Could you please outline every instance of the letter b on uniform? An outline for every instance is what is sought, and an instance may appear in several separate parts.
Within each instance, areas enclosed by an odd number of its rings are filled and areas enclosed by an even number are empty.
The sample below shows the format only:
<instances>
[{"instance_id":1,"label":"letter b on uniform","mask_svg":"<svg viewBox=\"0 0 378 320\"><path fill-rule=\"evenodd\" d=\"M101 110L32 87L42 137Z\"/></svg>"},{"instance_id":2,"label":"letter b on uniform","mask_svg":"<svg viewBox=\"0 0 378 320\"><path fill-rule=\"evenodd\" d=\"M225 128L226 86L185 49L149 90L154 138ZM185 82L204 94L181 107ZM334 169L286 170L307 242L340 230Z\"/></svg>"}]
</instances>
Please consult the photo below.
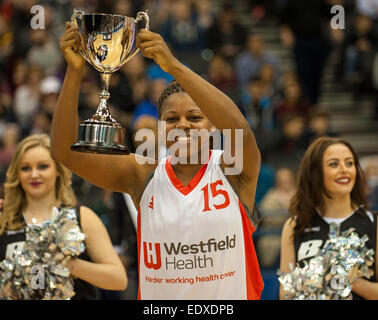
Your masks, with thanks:
<instances>
[{"instance_id":1,"label":"letter b on uniform","mask_svg":"<svg viewBox=\"0 0 378 320\"><path fill-rule=\"evenodd\" d=\"M319 250L321 246L323 241L321 240L312 240L305 242L301 243L301 245L298 251L298 261L311 257L315 256Z\"/></svg>"}]
</instances>

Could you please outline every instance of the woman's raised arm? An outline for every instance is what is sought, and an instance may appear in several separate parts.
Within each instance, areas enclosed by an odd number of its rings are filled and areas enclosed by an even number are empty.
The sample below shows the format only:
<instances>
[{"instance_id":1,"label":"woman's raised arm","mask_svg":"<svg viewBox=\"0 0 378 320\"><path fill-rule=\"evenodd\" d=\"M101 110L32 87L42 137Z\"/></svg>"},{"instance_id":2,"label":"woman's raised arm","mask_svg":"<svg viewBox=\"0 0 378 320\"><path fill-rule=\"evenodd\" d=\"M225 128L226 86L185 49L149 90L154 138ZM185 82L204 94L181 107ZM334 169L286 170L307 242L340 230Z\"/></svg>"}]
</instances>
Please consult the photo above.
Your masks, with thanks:
<instances>
[{"instance_id":1,"label":"woman's raised arm","mask_svg":"<svg viewBox=\"0 0 378 320\"><path fill-rule=\"evenodd\" d=\"M82 45L81 37L76 27L71 23L67 21L65 32L60 41L60 47L68 66L63 85L58 100L53 119L51 133L51 150L53 158L64 165L69 169L79 176L100 187L119 192L125 192L131 194L135 201L135 196L142 189L145 177L156 166L147 164L141 165L137 160L138 155L132 154L125 156L117 155L89 154L71 151L70 147L77 140L78 126L78 99L85 60L79 53L78 50Z\"/></svg>"},{"instance_id":2,"label":"woman's raised arm","mask_svg":"<svg viewBox=\"0 0 378 320\"><path fill-rule=\"evenodd\" d=\"M234 175L242 179L233 185L244 185L239 191L243 202L252 210L254 196L261 160L260 153L253 133L247 121L233 101L225 94L203 78L178 61L172 54L162 37L158 34L143 29L137 36L137 43L144 56L151 58L165 71L172 75L184 89L198 106L215 127L221 131L225 129L230 129L231 150L227 150L231 158L239 157L240 160L235 169ZM237 129L241 130L243 141L239 147L234 143L236 138L235 134ZM227 161L223 161L222 164L225 167L232 165L227 165Z\"/></svg>"}]
</instances>

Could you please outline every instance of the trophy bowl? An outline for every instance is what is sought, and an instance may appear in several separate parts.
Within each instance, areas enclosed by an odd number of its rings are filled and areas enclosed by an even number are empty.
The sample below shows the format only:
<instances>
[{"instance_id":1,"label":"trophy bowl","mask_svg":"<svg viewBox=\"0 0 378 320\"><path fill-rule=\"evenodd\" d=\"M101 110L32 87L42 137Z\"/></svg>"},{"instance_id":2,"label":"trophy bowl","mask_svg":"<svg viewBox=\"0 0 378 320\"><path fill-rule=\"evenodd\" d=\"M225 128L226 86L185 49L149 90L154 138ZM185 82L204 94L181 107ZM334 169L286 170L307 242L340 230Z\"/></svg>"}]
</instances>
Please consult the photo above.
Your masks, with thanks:
<instances>
[{"instance_id":1,"label":"trophy bowl","mask_svg":"<svg viewBox=\"0 0 378 320\"><path fill-rule=\"evenodd\" d=\"M107 154L129 154L130 152L125 143L126 129L119 124L111 115L107 106L107 101L110 97L109 90L109 85L111 74L121 68L124 64L135 56L139 50L138 48L133 49L139 22L145 21L144 29L149 29L149 18L147 12L138 12L136 18L117 15L97 13L86 14L82 11L74 9L71 21L77 25L83 42L83 47L79 52L96 70L100 72L101 85L101 89L99 93L100 100L99 105L94 115L79 125L77 142L71 146L71 150L76 151L83 152Z\"/></svg>"}]
</instances>

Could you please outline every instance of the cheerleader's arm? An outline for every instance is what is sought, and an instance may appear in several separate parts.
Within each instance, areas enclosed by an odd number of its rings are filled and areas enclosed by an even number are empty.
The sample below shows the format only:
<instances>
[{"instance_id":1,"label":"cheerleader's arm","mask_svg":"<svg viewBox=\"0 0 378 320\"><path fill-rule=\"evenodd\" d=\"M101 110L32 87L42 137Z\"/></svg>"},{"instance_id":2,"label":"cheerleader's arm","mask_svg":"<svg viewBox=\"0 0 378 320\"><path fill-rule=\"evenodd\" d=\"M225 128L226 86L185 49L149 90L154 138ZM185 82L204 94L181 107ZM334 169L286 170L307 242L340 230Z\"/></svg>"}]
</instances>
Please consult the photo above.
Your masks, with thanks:
<instances>
[{"instance_id":1,"label":"cheerleader's arm","mask_svg":"<svg viewBox=\"0 0 378 320\"><path fill-rule=\"evenodd\" d=\"M82 206L80 209L82 230L86 237L85 241L87 253L91 261L86 261L78 258L72 259L68 262L67 266L71 273L71 275L89 283L97 287L108 290L126 290L128 280L125 269L118 255L114 249L106 229L99 217L90 209Z\"/></svg>"},{"instance_id":2,"label":"cheerleader's arm","mask_svg":"<svg viewBox=\"0 0 378 320\"><path fill-rule=\"evenodd\" d=\"M378 300L378 282L375 282L369 281L365 279L360 278L355 280L352 284L352 291L365 299L370 300Z\"/></svg>"},{"instance_id":3,"label":"cheerleader's arm","mask_svg":"<svg viewBox=\"0 0 378 320\"><path fill-rule=\"evenodd\" d=\"M365 299L370 300L378 300L378 256L377 252L378 248L378 236L377 239L376 250L375 259L376 259L375 263L375 267L376 281L370 281L365 279L359 278L352 282L352 291ZM378 234L378 222L377 224L377 236Z\"/></svg>"},{"instance_id":4,"label":"cheerleader's arm","mask_svg":"<svg viewBox=\"0 0 378 320\"><path fill-rule=\"evenodd\" d=\"M294 245L293 238L293 232L295 224L292 218L289 218L284 224L281 236L281 242L280 265L280 271L287 273L291 271L290 266L291 265L295 266L296 261ZM280 300L289 300L285 296L287 293L283 287L281 283L280 285L279 296Z\"/></svg>"}]
</instances>

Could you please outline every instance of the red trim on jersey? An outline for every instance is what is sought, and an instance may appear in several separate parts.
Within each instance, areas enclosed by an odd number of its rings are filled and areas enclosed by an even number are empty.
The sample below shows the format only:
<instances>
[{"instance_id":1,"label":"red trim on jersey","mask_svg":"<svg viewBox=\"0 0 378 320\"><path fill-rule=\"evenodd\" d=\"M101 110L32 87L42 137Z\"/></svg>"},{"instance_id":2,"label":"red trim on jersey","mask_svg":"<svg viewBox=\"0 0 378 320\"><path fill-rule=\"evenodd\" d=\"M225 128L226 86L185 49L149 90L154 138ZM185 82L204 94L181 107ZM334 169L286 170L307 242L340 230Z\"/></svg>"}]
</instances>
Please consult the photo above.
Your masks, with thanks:
<instances>
[{"instance_id":1,"label":"red trim on jersey","mask_svg":"<svg viewBox=\"0 0 378 320\"><path fill-rule=\"evenodd\" d=\"M247 299L250 300L260 300L262 291L264 287L264 284L260 272L259 264L257 258L252 237L253 233L256 229L251 222L239 198L239 205L241 214L243 229L245 248L246 277Z\"/></svg>"},{"instance_id":2,"label":"red trim on jersey","mask_svg":"<svg viewBox=\"0 0 378 320\"><path fill-rule=\"evenodd\" d=\"M187 186L181 183L177 177L170 162L171 161L171 157L167 159L165 167L168 176L170 180L174 187L184 195L188 195L198 184L203 176L207 168L207 165L210 159L212 153L210 148L209 157L209 158L206 163L202 165L200 169L192 179Z\"/></svg>"},{"instance_id":3,"label":"red trim on jersey","mask_svg":"<svg viewBox=\"0 0 378 320\"><path fill-rule=\"evenodd\" d=\"M141 239L141 216L140 207L138 208L137 223L137 240L138 258L138 278L140 279L140 257ZM138 283L138 294L137 299L140 300L141 300L140 289L140 281Z\"/></svg>"}]
</instances>

